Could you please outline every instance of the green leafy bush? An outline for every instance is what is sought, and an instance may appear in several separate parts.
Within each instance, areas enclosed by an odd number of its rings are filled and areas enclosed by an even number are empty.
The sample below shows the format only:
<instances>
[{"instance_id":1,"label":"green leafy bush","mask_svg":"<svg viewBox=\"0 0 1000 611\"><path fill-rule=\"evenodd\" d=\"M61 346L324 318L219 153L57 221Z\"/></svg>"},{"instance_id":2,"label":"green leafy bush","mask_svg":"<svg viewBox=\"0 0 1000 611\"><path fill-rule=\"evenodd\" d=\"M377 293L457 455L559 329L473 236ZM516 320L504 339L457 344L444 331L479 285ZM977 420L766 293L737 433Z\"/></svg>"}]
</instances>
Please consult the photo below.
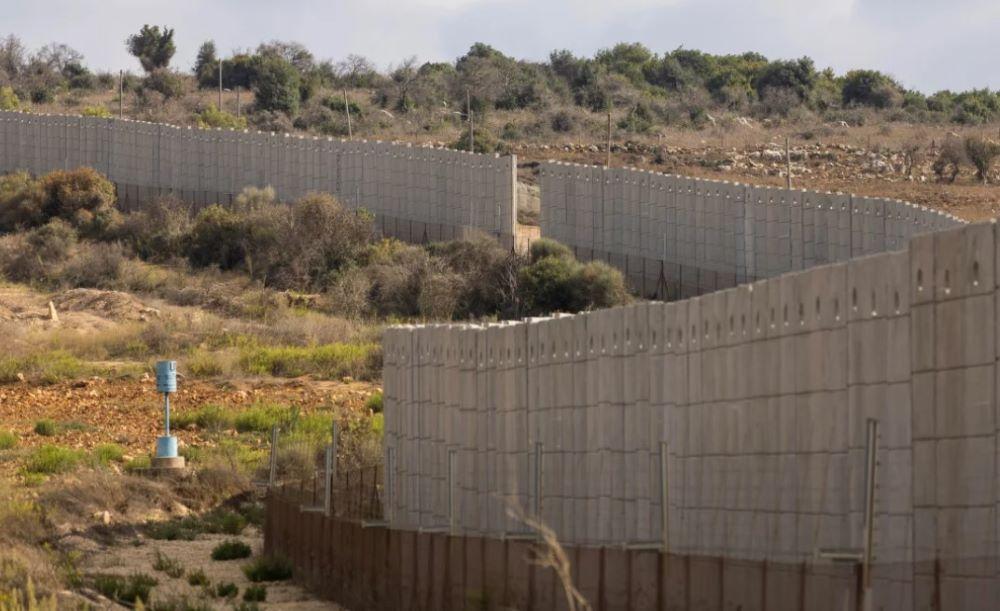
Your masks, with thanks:
<instances>
[{"instance_id":1,"label":"green leafy bush","mask_svg":"<svg viewBox=\"0 0 1000 611\"><path fill-rule=\"evenodd\" d=\"M247 128L247 122L245 117L238 117L226 111L218 109L214 104L209 104L207 107L196 115L196 121L198 126L204 128L217 128L237 130L241 130Z\"/></svg>"},{"instance_id":2,"label":"green leafy bush","mask_svg":"<svg viewBox=\"0 0 1000 611\"><path fill-rule=\"evenodd\" d=\"M58 425L53 419L43 419L36 422L34 428L34 432L39 435L48 437L55 436L58 431Z\"/></svg>"},{"instance_id":3,"label":"green leafy bush","mask_svg":"<svg viewBox=\"0 0 1000 611\"><path fill-rule=\"evenodd\" d=\"M232 599L236 597L239 592L238 586L231 582L219 582L215 587L213 592L216 597L221 598Z\"/></svg>"},{"instance_id":4,"label":"green leafy bush","mask_svg":"<svg viewBox=\"0 0 1000 611\"><path fill-rule=\"evenodd\" d=\"M185 572L184 567L180 561L169 557L159 551L156 551L156 557L152 566L154 570L164 573L173 578L179 578L183 576Z\"/></svg>"},{"instance_id":5,"label":"green leafy bush","mask_svg":"<svg viewBox=\"0 0 1000 611\"><path fill-rule=\"evenodd\" d=\"M124 461L124 448L117 444L111 443L104 443L98 445L94 450L94 455L95 459L99 464L108 465L113 462L120 463Z\"/></svg>"},{"instance_id":6,"label":"green leafy bush","mask_svg":"<svg viewBox=\"0 0 1000 611\"><path fill-rule=\"evenodd\" d=\"M187 580L190 585L196 587L207 587L210 583L210 581L203 569L198 569L188 573Z\"/></svg>"},{"instance_id":7,"label":"green leafy bush","mask_svg":"<svg viewBox=\"0 0 1000 611\"><path fill-rule=\"evenodd\" d=\"M0 451L12 449L17 446L18 440L17 435L10 431L4 430L0 432Z\"/></svg>"},{"instance_id":8,"label":"green leafy bush","mask_svg":"<svg viewBox=\"0 0 1000 611\"><path fill-rule=\"evenodd\" d=\"M381 391L377 391L368 397L365 404L368 409L373 413L382 413L383 409L383 394Z\"/></svg>"},{"instance_id":9,"label":"green leafy bush","mask_svg":"<svg viewBox=\"0 0 1000 611\"><path fill-rule=\"evenodd\" d=\"M111 118L112 116L111 112L104 106L98 106L85 106L80 110L80 114L86 117Z\"/></svg>"},{"instance_id":10,"label":"green leafy bush","mask_svg":"<svg viewBox=\"0 0 1000 611\"><path fill-rule=\"evenodd\" d=\"M211 554L212 559L218 561L224 561L248 558L252 555L252 551L249 545L237 540L227 540L214 547Z\"/></svg>"}]
</instances>

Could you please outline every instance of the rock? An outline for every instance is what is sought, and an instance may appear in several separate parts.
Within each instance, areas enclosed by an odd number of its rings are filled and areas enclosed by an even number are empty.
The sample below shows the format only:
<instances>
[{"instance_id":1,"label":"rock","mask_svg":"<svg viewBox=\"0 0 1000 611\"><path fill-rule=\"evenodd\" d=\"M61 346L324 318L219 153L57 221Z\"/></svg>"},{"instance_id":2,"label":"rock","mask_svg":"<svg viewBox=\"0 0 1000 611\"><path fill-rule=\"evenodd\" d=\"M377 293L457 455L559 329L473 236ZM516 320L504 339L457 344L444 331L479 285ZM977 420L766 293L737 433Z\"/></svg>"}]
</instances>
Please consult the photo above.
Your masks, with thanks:
<instances>
[{"instance_id":1,"label":"rock","mask_svg":"<svg viewBox=\"0 0 1000 611\"><path fill-rule=\"evenodd\" d=\"M173 501L170 506L169 511L172 514L176 516L183 517L190 515L191 511L188 507L177 501Z\"/></svg>"},{"instance_id":2,"label":"rock","mask_svg":"<svg viewBox=\"0 0 1000 611\"><path fill-rule=\"evenodd\" d=\"M49 315L49 320L55 322L59 322L59 317L54 303L50 300L48 303Z\"/></svg>"},{"instance_id":3,"label":"rock","mask_svg":"<svg viewBox=\"0 0 1000 611\"><path fill-rule=\"evenodd\" d=\"M105 525L111 525L112 519L110 512L106 510L103 511L99 511L94 513L93 518L99 523Z\"/></svg>"}]
</instances>

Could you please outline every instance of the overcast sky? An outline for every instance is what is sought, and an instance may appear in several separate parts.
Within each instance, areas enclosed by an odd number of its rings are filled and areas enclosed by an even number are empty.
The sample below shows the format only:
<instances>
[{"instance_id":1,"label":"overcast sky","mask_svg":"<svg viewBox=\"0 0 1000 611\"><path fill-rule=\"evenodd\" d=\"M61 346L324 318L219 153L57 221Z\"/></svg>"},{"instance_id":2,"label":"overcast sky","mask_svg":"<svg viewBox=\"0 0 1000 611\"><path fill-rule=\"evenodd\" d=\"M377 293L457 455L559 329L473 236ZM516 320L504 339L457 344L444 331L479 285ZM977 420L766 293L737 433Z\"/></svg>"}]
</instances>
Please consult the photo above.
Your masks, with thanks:
<instances>
[{"instance_id":1,"label":"overcast sky","mask_svg":"<svg viewBox=\"0 0 1000 611\"><path fill-rule=\"evenodd\" d=\"M202 41L213 38L222 52L255 47L260 41L278 39L302 42L319 58L339 59L351 53L365 55L382 67L414 54L421 60L452 60L480 40L518 58L544 59L552 49L565 48L586 56L620 41L640 41L659 53L682 47L717 53L758 51L772 58L812 57L820 68L830 66L840 73L856 67L875 68L890 73L908 87L928 92L940 89L1000 88L1000 0L324 0L0 0L0 35L15 33L31 48L57 40L82 51L92 68L139 70L138 62L125 53L124 40L145 23L174 26L178 50L173 66L188 70Z\"/></svg>"}]
</instances>

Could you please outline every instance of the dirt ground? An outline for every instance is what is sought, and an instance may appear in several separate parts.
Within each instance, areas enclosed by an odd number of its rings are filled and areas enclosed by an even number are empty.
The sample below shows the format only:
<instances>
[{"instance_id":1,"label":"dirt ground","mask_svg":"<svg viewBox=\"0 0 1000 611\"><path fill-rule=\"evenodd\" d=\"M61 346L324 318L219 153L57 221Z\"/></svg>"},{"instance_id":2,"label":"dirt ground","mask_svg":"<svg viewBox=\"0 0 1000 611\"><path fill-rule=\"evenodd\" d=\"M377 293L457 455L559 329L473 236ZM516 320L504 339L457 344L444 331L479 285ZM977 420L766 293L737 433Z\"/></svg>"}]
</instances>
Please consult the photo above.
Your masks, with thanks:
<instances>
[{"instance_id":1,"label":"dirt ground","mask_svg":"<svg viewBox=\"0 0 1000 611\"><path fill-rule=\"evenodd\" d=\"M240 536L202 534L193 541L161 541L142 538L134 542L92 549L87 570L101 573L127 575L138 572L154 576L159 582L154 591L154 600L186 598L200 601L201 589L188 583L187 574L200 569L204 572L212 584L231 582L239 588L239 595L234 601L239 601L250 582L241 569L248 560L215 561L211 559L212 549L222 541L237 539L251 546L255 556L260 555L263 542L261 534L251 526ZM260 605L262 609L305 611L343 609L334 603L317 599L302 588L291 582L271 582L263 584L267 589L267 602ZM157 552L180 563L185 569L185 575L173 578L152 568L158 556ZM215 600L214 604L218 609L231 608L232 602Z\"/></svg>"}]
</instances>

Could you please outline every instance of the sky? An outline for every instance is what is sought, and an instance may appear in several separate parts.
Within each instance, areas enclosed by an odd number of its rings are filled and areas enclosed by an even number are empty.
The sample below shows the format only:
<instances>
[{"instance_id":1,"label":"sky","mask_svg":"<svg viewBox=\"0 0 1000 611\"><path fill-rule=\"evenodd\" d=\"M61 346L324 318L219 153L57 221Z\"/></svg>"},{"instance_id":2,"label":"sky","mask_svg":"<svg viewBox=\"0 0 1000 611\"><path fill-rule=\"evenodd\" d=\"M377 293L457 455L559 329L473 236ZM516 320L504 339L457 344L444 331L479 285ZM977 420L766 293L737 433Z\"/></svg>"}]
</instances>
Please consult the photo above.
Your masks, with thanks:
<instances>
[{"instance_id":1,"label":"sky","mask_svg":"<svg viewBox=\"0 0 1000 611\"><path fill-rule=\"evenodd\" d=\"M542 60L554 49L567 49L586 56L621 41L640 42L659 54L680 47L716 53L760 52L772 59L811 56L819 68L831 67L840 74L854 68L874 68L891 74L905 86L928 93L942 89L960 90L986 87L1000 90L1000 2L993 0L313 0L0 0L0 36L15 33L32 49L51 42L63 42L83 53L92 69L140 69L137 61L126 53L124 40L146 23L170 26L176 30L177 53L172 64L177 69L190 69L200 43L211 38L223 54L256 46L262 40L292 40L304 44L317 58L339 60L350 54L365 55L382 69L413 55L425 61L455 60L475 42L485 42L513 57Z\"/></svg>"}]
</instances>

